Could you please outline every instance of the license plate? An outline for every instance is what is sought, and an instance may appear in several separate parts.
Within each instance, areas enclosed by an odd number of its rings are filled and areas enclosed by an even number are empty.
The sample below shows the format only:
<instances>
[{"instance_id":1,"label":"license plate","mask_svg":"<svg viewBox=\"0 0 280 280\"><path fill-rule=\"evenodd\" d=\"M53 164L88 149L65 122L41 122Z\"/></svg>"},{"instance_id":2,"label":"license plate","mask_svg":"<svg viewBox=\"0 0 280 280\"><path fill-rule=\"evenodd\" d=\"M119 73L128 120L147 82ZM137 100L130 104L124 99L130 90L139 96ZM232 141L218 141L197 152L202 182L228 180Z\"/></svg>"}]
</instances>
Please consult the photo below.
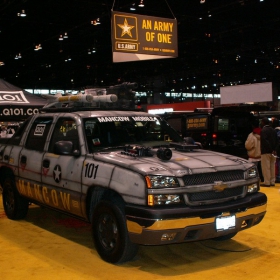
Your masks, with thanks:
<instances>
[{"instance_id":1,"label":"license plate","mask_svg":"<svg viewBox=\"0 0 280 280\"><path fill-rule=\"evenodd\" d=\"M230 229L235 228L236 222L236 217L233 215L234 216L217 217L216 220L216 230L218 231L222 231Z\"/></svg>"}]
</instances>

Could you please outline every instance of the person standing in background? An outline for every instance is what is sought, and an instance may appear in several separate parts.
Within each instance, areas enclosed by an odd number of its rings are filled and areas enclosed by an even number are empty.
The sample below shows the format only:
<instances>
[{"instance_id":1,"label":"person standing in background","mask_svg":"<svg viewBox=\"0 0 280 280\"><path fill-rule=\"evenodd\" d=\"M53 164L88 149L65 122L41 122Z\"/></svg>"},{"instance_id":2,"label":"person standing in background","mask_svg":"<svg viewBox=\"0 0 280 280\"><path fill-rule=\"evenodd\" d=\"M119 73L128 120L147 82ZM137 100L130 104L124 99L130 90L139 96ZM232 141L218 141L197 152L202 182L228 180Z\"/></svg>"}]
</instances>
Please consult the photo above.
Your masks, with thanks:
<instances>
[{"instance_id":1,"label":"person standing in background","mask_svg":"<svg viewBox=\"0 0 280 280\"><path fill-rule=\"evenodd\" d=\"M272 126L275 130L277 134L278 144L278 148L276 152L277 154L275 166L276 178L276 182L279 183L280 181L280 131L279 120L277 118L273 117L272 116L271 122L272 120Z\"/></svg>"},{"instance_id":2,"label":"person standing in background","mask_svg":"<svg viewBox=\"0 0 280 280\"><path fill-rule=\"evenodd\" d=\"M258 127L258 123L254 123L253 126L253 130L248 136L246 141L245 142L245 147L247 151L248 157L250 162L252 162L257 166L261 182L265 181L264 180L261 167L261 150L260 145L261 147L260 140L261 129L262 128Z\"/></svg>"},{"instance_id":3,"label":"person standing in background","mask_svg":"<svg viewBox=\"0 0 280 280\"><path fill-rule=\"evenodd\" d=\"M267 117L264 117L261 122L261 128L262 126L261 133L261 164L264 180L263 184L261 184L262 187L266 187L275 186L275 170L276 152L278 148L278 143L277 134L274 128L271 127Z\"/></svg>"}]
</instances>

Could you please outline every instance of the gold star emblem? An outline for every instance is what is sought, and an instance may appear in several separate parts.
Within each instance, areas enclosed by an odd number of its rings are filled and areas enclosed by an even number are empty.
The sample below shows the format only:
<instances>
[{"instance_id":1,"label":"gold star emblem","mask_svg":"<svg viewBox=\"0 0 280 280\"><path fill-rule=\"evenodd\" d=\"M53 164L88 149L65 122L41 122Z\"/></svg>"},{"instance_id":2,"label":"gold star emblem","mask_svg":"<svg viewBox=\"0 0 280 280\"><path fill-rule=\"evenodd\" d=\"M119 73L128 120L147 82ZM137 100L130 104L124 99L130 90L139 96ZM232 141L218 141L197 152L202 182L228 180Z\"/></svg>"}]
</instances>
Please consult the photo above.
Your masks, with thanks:
<instances>
[{"instance_id":1,"label":"gold star emblem","mask_svg":"<svg viewBox=\"0 0 280 280\"><path fill-rule=\"evenodd\" d=\"M122 32L121 37L125 35L126 34L127 34L131 37L132 37L131 30L132 28L133 30L134 26L129 25L126 18L125 17L124 24L118 24L118 25L122 30Z\"/></svg>"}]
</instances>

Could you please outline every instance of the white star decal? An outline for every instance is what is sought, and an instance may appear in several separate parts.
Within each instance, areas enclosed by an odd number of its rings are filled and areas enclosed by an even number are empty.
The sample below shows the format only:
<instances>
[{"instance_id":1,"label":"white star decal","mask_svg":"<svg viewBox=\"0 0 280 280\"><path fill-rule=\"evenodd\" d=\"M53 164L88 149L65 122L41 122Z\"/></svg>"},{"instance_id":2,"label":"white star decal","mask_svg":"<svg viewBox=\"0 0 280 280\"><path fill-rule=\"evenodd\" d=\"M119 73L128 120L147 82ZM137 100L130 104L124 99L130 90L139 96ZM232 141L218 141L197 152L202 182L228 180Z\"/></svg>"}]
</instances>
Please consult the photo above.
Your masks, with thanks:
<instances>
[{"instance_id":1,"label":"white star decal","mask_svg":"<svg viewBox=\"0 0 280 280\"><path fill-rule=\"evenodd\" d=\"M54 180L57 182L59 182L61 177L61 171L59 166L57 165L54 170L53 172L54 176Z\"/></svg>"}]
</instances>

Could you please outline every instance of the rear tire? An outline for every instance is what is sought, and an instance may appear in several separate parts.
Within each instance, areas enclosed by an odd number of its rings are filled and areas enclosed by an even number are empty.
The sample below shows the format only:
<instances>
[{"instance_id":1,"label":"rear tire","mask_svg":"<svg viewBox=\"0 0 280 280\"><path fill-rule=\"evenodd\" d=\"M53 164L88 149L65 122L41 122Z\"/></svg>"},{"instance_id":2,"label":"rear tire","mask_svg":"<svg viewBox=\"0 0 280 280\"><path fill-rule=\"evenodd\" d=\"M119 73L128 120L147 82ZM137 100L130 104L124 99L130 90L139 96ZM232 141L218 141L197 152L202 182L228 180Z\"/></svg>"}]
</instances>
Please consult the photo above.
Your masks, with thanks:
<instances>
[{"instance_id":1,"label":"rear tire","mask_svg":"<svg viewBox=\"0 0 280 280\"><path fill-rule=\"evenodd\" d=\"M137 253L138 249L138 245L131 242L129 238L127 229L125 216L121 202L118 199L113 201L101 201L96 207L93 214L92 219L92 230L93 238L95 245L97 251L103 260L110 263L122 263L130 260L134 258Z\"/></svg>"},{"instance_id":2,"label":"rear tire","mask_svg":"<svg viewBox=\"0 0 280 280\"><path fill-rule=\"evenodd\" d=\"M17 190L16 187L15 183L14 178L9 176L4 178L2 186L3 187L3 191L2 195L3 199L3 206L6 214L9 219L14 220L19 220L25 218L27 214L28 210L29 204L28 200L21 196L20 195Z\"/></svg>"}]
</instances>

